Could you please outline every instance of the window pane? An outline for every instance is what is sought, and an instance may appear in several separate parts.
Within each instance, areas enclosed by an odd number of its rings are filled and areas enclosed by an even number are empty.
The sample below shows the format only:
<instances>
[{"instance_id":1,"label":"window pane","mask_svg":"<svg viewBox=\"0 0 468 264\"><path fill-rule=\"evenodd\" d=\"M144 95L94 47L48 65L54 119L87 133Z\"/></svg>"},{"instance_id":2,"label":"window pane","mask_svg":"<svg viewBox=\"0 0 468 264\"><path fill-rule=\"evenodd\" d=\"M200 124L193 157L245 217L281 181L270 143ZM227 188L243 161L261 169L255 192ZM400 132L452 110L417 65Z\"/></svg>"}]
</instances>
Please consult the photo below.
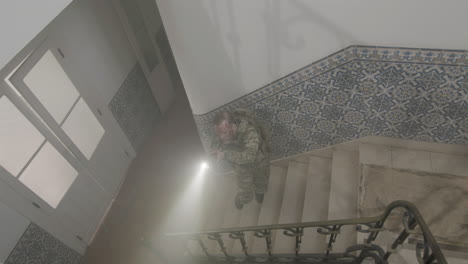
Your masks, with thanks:
<instances>
[{"instance_id":1,"label":"window pane","mask_svg":"<svg viewBox=\"0 0 468 264\"><path fill-rule=\"evenodd\" d=\"M39 147L44 140L43 136L16 107L6 96L0 97L0 165L2 166L13 175L17 176Z\"/></svg>"},{"instance_id":2,"label":"window pane","mask_svg":"<svg viewBox=\"0 0 468 264\"><path fill-rule=\"evenodd\" d=\"M59 124L61 123L73 104L78 99L79 93L53 54L48 50L44 55L25 77L24 81L29 88Z\"/></svg>"},{"instance_id":3,"label":"window pane","mask_svg":"<svg viewBox=\"0 0 468 264\"><path fill-rule=\"evenodd\" d=\"M78 173L68 162L48 141L39 151L20 177L19 180L51 206L55 209L71 185L78 174Z\"/></svg>"},{"instance_id":4,"label":"window pane","mask_svg":"<svg viewBox=\"0 0 468 264\"><path fill-rule=\"evenodd\" d=\"M80 150L84 154L87 159L90 159L96 148L105 131L88 106L81 97L70 114L67 118L62 127L66 134L70 137L73 142Z\"/></svg>"}]
</instances>

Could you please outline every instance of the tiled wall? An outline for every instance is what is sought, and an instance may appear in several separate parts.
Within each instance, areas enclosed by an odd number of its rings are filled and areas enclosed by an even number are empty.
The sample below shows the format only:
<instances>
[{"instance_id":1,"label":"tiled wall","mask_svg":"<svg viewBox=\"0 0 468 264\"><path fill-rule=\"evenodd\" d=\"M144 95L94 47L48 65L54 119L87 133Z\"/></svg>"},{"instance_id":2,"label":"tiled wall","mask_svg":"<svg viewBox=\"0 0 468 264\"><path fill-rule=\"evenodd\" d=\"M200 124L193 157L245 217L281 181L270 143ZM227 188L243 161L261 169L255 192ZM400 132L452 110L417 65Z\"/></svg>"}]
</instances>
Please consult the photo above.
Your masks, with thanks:
<instances>
[{"instance_id":1,"label":"tiled wall","mask_svg":"<svg viewBox=\"0 0 468 264\"><path fill-rule=\"evenodd\" d=\"M456 51L357 46L351 46L347 48L318 61L207 114L194 116L205 147L209 146L213 132L210 122L217 111L238 108L245 108L254 112L261 121L271 129L273 154L274 158L284 157L332 145L370 135L376 135L418 140L468 145L468 51Z\"/></svg>"},{"instance_id":2,"label":"tiled wall","mask_svg":"<svg viewBox=\"0 0 468 264\"><path fill-rule=\"evenodd\" d=\"M138 150L143 142L150 134L154 126L161 117L160 111L158 106L151 91L148 83L141 68L140 64L137 63L111 101L108 106L118 123L135 149Z\"/></svg>"},{"instance_id":3,"label":"tiled wall","mask_svg":"<svg viewBox=\"0 0 468 264\"><path fill-rule=\"evenodd\" d=\"M28 227L16 246L10 254L5 263L6 264L79 264L81 257L81 255L65 245L57 239L35 224L31 223Z\"/></svg>"}]
</instances>

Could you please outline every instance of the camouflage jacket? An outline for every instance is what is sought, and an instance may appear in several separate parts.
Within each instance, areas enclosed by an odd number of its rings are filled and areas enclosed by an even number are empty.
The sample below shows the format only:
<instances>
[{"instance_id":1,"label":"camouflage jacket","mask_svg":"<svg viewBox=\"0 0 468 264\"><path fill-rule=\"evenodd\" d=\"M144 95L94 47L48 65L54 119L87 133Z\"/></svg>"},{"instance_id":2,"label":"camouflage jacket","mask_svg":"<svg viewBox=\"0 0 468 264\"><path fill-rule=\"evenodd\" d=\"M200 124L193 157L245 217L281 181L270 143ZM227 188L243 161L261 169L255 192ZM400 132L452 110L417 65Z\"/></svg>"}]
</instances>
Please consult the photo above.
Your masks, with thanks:
<instances>
[{"instance_id":1,"label":"camouflage jacket","mask_svg":"<svg viewBox=\"0 0 468 264\"><path fill-rule=\"evenodd\" d=\"M235 169L239 167L254 167L261 162L269 161L270 155L269 137L265 128L255 119L251 113L240 109L233 112L234 120L237 125L237 132L235 140L229 144L225 144L216 138L213 143L213 148L223 151L225 154L225 160L230 163L233 167Z\"/></svg>"}]
</instances>

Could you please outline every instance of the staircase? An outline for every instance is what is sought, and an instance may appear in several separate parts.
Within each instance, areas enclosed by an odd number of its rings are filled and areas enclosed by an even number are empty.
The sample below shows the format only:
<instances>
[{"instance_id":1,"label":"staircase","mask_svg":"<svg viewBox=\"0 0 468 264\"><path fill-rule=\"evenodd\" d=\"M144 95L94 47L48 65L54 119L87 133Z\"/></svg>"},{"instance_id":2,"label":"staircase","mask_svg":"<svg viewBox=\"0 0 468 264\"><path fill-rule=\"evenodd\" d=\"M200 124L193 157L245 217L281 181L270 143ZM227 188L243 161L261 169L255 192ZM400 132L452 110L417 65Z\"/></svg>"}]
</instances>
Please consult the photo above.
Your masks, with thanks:
<instances>
[{"instance_id":1,"label":"staircase","mask_svg":"<svg viewBox=\"0 0 468 264\"><path fill-rule=\"evenodd\" d=\"M234 200L237 189L235 180L232 174L209 178L210 183L205 202L209 204L203 223L202 230L214 230L243 227L312 222L330 220L360 218L360 202L363 196L363 170L372 165L390 168L449 173L468 178L468 147L420 142L380 137L368 137L361 139L272 162L268 191L265 195L263 203L259 204L255 200L248 204L241 210L235 209ZM253 232L245 232L244 247L240 239L231 239L223 236L224 254L216 240L204 238L199 241L192 241L188 249L193 256L206 254L200 246L200 241L206 248L206 253L212 256L248 256L265 255L267 251L265 239L254 236ZM342 225L338 238L331 248L327 247L331 236L320 234L313 229L304 229L301 237L300 254L325 252L328 248L331 254L345 252L349 247L364 242L363 234L357 232L355 226ZM295 255L297 247L296 237L285 236L282 230L273 230L271 236L271 254L276 255ZM454 255L450 263L463 263L465 256ZM389 241L378 240L384 248L389 249ZM405 263L417 263L415 258ZM402 197L398 199L407 200L412 197ZM406 258L399 256L399 261ZM383 235L378 238L383 240Z\"/></svg>"}]
</instances>

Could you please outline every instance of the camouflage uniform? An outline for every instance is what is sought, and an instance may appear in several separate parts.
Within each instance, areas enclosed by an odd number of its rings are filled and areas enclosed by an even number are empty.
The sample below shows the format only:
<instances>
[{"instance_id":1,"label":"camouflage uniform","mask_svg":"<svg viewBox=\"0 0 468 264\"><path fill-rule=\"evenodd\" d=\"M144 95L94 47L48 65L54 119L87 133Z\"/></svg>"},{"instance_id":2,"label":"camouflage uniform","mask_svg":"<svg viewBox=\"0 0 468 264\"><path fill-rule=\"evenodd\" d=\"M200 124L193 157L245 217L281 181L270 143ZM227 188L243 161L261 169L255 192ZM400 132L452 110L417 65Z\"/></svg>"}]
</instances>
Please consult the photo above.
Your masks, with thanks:
<instances>
[{"instance_id":1,"label":"camouflage uniform","mask_svg":"<svg viewBox=\"0 0 468 264\"><path fill-rule=\"evenodd\" d=\"M234 121L237 125L237 132L235 140L228 144L224 144L218 139L214 142L215 148L219 149L225 153L225 159L233 168L236 173L239 189L237 197L243 205L249 202L253 199L254 193L263 194L267 191L268 180L270 172L270 150L268 136L266 131L257 121L250 112L240 109L233 112Z\"/></svg>"}]
</instances>

